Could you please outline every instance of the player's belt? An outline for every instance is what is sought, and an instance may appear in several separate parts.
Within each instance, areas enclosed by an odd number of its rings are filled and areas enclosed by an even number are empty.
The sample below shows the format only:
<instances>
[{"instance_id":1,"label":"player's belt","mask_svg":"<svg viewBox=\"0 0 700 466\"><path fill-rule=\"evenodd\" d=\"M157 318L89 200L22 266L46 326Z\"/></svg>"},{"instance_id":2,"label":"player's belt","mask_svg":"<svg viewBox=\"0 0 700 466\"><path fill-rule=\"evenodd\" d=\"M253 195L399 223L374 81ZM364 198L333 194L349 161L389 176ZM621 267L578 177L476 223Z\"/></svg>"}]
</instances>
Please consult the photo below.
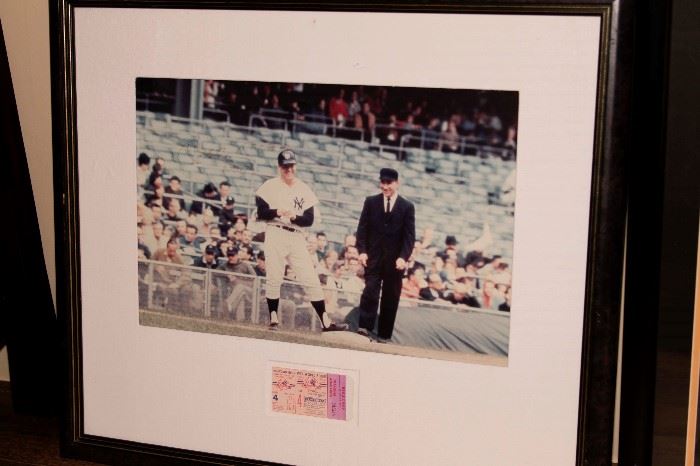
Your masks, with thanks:
<instances>
[{"instance_id":1,"label":"player's belt","mask_svg":"<svg viewBox=\"0 0 700 466\"><path fill-rule=\"evenodd\" d=\"M299 230L294 228L282 225L271 223L267 224L287 231L294 232L299 232Z\"/></svg>"}]
</instances>

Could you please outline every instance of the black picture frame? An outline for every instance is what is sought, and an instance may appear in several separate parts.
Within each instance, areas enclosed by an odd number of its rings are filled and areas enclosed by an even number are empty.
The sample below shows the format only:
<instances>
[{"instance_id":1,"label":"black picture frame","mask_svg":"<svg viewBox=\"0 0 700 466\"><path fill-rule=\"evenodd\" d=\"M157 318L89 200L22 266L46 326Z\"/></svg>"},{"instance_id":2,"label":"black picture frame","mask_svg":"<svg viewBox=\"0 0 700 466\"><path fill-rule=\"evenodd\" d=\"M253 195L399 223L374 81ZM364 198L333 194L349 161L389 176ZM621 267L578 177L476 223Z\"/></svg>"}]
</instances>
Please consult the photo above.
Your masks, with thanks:
<instances>
[{"instance_id":1,"label":"black picture frame","mask_svg":"<svg viewBox=\"0 0 700 466\"><path fill-rule=\"evenodd\" d=\"M515 0L488 3L477 1L446 2L439 4L417 1L376 4L356 2L299 2L287 1L247 3L231 1L152 1L56 0L51 2L52 109L54 126L57 257L57 306L63 337L65 383L64 410L62 426L62 453L66 456L111 463L168 464L214 463L219 464L264 464L255 460L202 453L85 434L83 420L83 402L81 300L80 218L77 140L77 120L74 10L79 7L106 8L277 10L353 12L419 12L424 13L583 16L600 18L601 24L592 180L585 293L576 464L609 464L612 452L613 421L625 226L626 190L624 159L631 79L632 2L625 0L561 0L550 2Z\"/></svg>"}]
</instances>

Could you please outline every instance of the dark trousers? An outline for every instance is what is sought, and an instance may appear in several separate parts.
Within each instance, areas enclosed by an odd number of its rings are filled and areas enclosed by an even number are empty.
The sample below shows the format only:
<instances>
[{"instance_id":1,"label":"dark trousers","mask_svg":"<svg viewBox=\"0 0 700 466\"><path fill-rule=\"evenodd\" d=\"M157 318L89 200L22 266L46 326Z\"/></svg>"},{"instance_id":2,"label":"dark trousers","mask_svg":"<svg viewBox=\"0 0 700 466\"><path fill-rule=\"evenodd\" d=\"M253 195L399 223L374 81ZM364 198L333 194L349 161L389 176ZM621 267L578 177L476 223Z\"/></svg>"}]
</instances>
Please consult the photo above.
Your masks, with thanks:
<instances>
[{"instance_id":1,"label":"dark trousers","mask_svg":"<svg viewBox=\"0 0 700 466\"><path fill-rule=\"evenodd\" d=\"M365 285L360 302L360 312L359 327L372 331L376 325L378 307L380 312L377 333L380 338L390 339L392 335L398 307L402 286L403 271L396 270L394 261L385 260L382 264L366 271L365 276ZM380 290L381 292L381 303L380 300Z\"/></svg>"}]
</instances>

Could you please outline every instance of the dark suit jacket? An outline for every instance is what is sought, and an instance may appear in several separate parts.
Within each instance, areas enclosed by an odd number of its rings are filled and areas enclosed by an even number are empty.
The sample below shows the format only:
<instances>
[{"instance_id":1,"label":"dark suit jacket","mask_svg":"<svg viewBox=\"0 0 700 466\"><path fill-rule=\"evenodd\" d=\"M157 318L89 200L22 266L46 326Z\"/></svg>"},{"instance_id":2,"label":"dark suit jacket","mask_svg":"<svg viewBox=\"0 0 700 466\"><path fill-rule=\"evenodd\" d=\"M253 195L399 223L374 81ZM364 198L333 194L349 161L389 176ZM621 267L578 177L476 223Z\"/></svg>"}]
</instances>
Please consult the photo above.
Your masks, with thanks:
<instances>
[{"instance_id":1,"label":"dark suit jacket","mask_svg":"<svg viewBox=\"0 0 700 466\"><path fill-rule=\"evenodd\" d=\"M357 229L357 247L360 254L364 253L368 255L368 269L373 269L387 263L393 264L399 256L407 261L412 252L415 241L415 208L411 202L402 197L398 196L391 212L388 217L385 216L384 195L380 194L366 197Z\"/></svg>"}]
</instances>

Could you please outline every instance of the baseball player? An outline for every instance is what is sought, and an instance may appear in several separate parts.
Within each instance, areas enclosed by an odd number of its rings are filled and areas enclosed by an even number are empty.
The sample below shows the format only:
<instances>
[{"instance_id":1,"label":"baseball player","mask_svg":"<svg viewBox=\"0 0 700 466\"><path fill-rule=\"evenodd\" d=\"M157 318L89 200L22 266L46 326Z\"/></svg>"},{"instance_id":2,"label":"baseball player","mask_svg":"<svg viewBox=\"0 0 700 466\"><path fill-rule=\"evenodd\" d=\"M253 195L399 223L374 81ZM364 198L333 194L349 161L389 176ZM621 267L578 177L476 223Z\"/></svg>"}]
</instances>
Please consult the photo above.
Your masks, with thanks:
<instances>
[{"instance_id":1,"label":"baseball player","mask_svg":"<svg viewBox=\"0 0 700 466\"><path fill-rule=\"evenodd\" d=\"M314 212L319 200L306 183L296 177L296 155L292 150L286 149L278 154L278 166L279 176L268 180L260 186L256 192L257 219L266 223L264 247L267 279L266 296L270 317L270 329L279 326L278 311L281 285L286 263L290 264L300 284L304 286L314 309L321 321L323 331L338 331L347 329L347 325L332 322L326 311L323 292L309 252L307 248L306 231L314 222Z\"/></svg>"}]
</instances>

